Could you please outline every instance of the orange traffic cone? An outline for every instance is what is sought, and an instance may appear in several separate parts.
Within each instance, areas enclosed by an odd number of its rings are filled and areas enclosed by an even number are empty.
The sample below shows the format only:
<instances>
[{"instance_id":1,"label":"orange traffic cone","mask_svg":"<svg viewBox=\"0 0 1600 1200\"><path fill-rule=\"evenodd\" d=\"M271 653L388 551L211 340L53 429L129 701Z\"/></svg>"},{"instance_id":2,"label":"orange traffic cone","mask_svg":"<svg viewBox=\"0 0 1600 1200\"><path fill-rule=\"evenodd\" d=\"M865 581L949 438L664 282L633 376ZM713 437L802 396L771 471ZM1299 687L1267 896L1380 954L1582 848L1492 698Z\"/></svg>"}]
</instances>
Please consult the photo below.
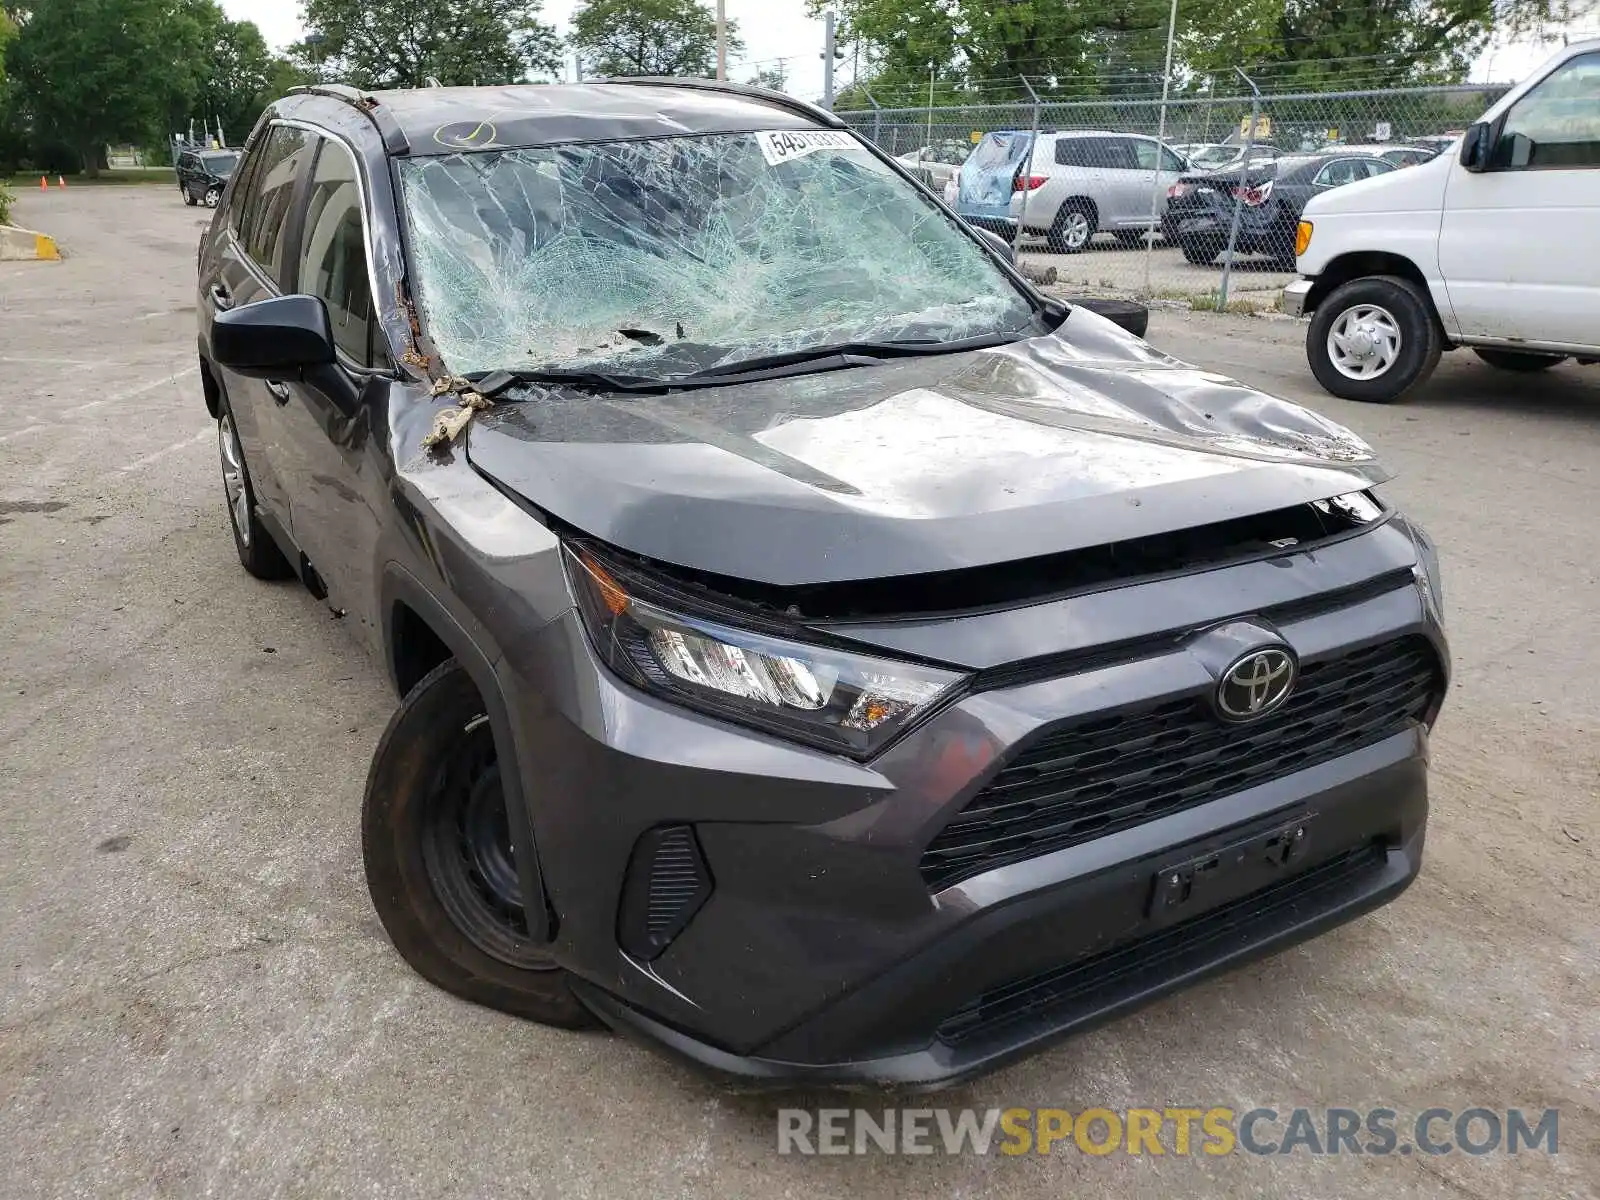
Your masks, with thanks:
<instances>
[{"instance_id":1,"label":"orange traffic cone","mask_svg":"<svg viewBox=\"0 0 1600 1200\"><path fill-rule=\"evenodd\" d=\"M48 185L45 177L41 175L40 186L41 191L48 192Z\"/></svg>"},{"instance_id":2,"label":"orange traffic cone","mask_svg":"<svg viewBox=\"0 0 1600 1200\"><path fill-rule=\"evenodd\" d=\"M67 187L64 180L64 176L58 176L58 184L60 189L65 190Z\"/></svg>"}]
</instances>

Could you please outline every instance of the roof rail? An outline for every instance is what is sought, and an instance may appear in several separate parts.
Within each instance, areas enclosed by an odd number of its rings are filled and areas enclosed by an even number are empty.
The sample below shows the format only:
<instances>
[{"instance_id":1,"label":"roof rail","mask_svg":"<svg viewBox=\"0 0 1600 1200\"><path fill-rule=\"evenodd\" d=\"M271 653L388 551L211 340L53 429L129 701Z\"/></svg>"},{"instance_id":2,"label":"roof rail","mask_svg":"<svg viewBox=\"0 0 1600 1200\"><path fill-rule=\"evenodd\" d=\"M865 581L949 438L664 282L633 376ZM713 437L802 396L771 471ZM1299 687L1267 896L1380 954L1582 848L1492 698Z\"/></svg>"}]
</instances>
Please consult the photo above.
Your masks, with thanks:
<instances>
[{"instance_id":1,"label":"roof rail","mask_svg":"<svg viewBox=\"0 0 1600 1200\"><path fill-rule=\"evenodd\" d=\"M723 93L755 99L818 121L833 128L848 128L847 124L830 111L782 92L734 82L694 78L641 76L637 77L610 77L586 82L608 84L665 86Z\"/></svg>"},{"instance_id":2,"label":"roof rail","mask_svg":"<svg viewBox=\"0 0 1600 1200\"><path fill-rule=\"evenodd\" d=\"M346 103L368 118L383 139L388 153L399 156L409 155L411 150L409 141L400 125L387 114L376 97L350 85L333 83L317 83L292 87L287 94L323 96Z\"/></svg>"}]
</instances>

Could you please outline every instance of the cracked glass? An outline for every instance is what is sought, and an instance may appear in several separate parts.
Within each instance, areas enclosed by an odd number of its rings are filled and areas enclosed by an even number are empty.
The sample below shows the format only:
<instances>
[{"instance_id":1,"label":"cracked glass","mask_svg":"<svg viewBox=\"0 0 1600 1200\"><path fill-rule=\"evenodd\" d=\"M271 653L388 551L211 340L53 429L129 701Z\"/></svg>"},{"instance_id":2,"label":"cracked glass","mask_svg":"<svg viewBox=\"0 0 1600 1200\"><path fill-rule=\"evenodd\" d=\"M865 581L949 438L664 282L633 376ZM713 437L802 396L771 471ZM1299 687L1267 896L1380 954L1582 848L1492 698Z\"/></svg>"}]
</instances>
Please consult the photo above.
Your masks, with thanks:
<instances>
[{"instance_id":1,"label":"cracked glass","mask_svg":"<svg viewBox=\"0 0 1600 1200\"><path fill-rule=\"evenodd\" d=\"M428 332L448 368L459 375L496 370L591 370L665 379L772 355L850 343L885 341L945 342L995 333L1038 331L1031 303L970 236L846 133L819 130L796 133L741 133L455 154L400 162L401 191L409 222L414 291Z\"/></svg>"}]
</instances>

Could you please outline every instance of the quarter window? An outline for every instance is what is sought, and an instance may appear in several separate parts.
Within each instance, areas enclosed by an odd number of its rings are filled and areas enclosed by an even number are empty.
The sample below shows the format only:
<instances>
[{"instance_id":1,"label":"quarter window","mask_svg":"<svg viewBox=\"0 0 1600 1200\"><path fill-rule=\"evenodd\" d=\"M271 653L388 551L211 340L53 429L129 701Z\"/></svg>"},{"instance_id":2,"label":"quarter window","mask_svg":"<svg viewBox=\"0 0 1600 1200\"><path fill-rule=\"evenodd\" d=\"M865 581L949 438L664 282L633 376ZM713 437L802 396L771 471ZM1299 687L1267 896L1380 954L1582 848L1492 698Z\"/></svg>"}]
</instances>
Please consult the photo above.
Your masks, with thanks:
<instances>
[{"instance_id":1,"label":"quarter window","mask_svg":"<svg viewBox=\"0 0 1600 1200\"><path fill-rule=\"evenodd\" d=\"M1508 113L1491 164L1501 170L1542 169L1591 169L1600 167L1600 53L1589 53L1573 58L1553 72L1513 106Z\"/></svg>"},{"instance_id":2,"label":"quarter window","mask_svg":"<svg viewBox=\"0 0 1600 1200\"><path fill-rule=\"evenodd\" d=\"M337 346L358 365L371 365L370 334L372 322L372 301L368 274L363 215L355 162L343 145L324 140L321 147L312 179L303 231L298 286L304 292L321 297L327 305Z\"/></svg>"},{"instance_id":3,"label":"quarter window","mask_svg":"<svg viewBox=\"0 0 1600 1200\"><path fill-rule=\"evenodd\" d=\"M282 282L281 240L288 221L296 183L309 159L312 139L304 130L286 126L275 126L270 129L252 180L252 194L246 205L241 227L241 234L246 252L274 282Z\"/></svg>"}]
</instances>

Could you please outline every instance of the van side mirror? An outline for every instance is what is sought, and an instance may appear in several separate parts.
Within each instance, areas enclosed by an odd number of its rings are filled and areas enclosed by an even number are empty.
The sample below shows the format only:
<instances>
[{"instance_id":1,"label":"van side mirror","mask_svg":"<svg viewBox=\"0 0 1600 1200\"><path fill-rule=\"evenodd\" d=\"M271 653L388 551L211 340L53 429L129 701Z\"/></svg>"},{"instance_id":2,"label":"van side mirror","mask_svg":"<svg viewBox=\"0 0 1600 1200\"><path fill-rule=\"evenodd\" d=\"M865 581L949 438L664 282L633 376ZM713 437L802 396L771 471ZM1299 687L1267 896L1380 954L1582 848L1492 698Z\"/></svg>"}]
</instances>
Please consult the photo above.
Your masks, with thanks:
<instances>
[{"instance_id":1,"label":"van side mirror","mask_svg":"<svg viewBox=\"0 0 1600 1200\"><path fill-rule=\"evenodd\" d=\"M1462 138L1459 153L1459 161L1462 167L1470 172L1479 173L1488 170L1494 146L1495 132L1495 122L1477 122L1468 127Z\"/></svg>"},{"instance_id":2,"label":"van side mirror","mask_svg":"<svg viewBox=\"0 0 1600 1200\"><path fill-rule=\"evenodd\" d=\"M1008 262L1014 265L1016 261L1015 249L1012 244L992 231L974 226L969 226L978 237L982 241L994 252L998 254Z\"/></svg>"},{"instance_id":3,"label":"van side mirror","mask_svg":"<svg viewBox=\"0 0 1600 1200\"><path fill-rule=\"evenodd\" d=\"M307 295L290 295L267 299L218 313L211 328L211 349L216 364L242 376L277 381L301 378L307 370L334 363L336 354L330 318L323 299Z\"/></svg>"}]
</instances>

